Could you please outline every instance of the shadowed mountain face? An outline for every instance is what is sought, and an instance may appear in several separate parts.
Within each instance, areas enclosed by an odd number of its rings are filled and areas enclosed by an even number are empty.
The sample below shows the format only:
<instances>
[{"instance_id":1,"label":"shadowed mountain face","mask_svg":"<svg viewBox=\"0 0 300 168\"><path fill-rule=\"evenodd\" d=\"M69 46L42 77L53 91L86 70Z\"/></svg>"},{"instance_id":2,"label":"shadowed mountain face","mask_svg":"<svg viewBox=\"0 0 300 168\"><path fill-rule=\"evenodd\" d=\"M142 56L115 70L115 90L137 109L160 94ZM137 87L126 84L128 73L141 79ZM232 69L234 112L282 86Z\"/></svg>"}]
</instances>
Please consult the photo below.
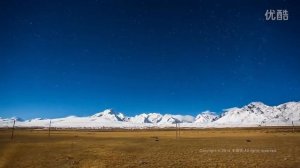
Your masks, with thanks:
<instances>
[{"instance_id":1,"label":"shadowed mountain face","mask_svg":"<svg viewBox=\"0 0 300 168\"><path fill-rule=\"evenodd\" d=\"M175 126L175 123L182 123L186 127L239 127L272 125L277 126L291 125L292 123L295 125L300 125L300 102L290 102L275 106L269 106L259 102L254 102L240 108L236 107L225 110L224 114L218 115L214 112L206 111L201 113L195 117L187 115L177 115L167 114L163 115L159 113L140 114L133 117L126 117L124 114L108 109L90 116L82 117L71 116L63 118L51 119L52 125L56 127L122 127L130 128L132 127L137 128L158 126L161 127L171 127ZM10 119L6 119L0 118L0 127L10 127L14 119L17 121L17 126L24 127L48 127L50 119L44 119L38 118L25 121L18 117L14 117Z\"/></svg>"}]
</instances>

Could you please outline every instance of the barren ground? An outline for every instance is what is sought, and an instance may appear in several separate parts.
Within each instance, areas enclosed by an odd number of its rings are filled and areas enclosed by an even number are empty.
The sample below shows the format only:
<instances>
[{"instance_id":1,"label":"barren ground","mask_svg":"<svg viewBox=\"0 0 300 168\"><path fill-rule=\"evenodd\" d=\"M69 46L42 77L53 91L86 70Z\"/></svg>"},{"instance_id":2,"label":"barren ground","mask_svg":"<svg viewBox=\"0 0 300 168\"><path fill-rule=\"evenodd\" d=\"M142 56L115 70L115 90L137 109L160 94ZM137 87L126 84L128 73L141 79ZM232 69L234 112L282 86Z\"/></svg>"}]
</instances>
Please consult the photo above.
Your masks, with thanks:
<instances>
[{"instance_id":1,"label":"barren ground","mask_svg":"<svg viewBox=\"0 0 300 168\"><path fill-rule=\"evenodd\" d=\"M185 167L270 167L300 167L300 128L298 127L293 134L292 128L263 128L231 129L210 129L182 130L180 138L176 139L175 134L175 130L170 129L156 130L58 130L52 130L49 138L47 130L22 129L18 128L15 130L14 139L10 139L11 129L0 129L0 167L7 167L11 168L18 167L35 167L49 168L57 167L61 168L68 167L82 167L86 168L95 167Z\"/></svg>"}]
</instances>

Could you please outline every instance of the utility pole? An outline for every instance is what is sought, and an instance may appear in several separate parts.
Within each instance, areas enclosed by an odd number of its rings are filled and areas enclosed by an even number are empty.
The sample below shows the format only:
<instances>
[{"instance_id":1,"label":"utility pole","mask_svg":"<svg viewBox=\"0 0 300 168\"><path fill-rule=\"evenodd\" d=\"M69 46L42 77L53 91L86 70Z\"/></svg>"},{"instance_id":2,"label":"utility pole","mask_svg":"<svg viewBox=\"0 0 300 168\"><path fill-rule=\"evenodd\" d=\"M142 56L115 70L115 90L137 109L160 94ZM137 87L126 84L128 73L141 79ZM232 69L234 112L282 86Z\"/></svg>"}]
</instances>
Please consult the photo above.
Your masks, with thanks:
<instances>
[{"instance_id":1,"label":"utility pole","mask_svg":"<svg viewBox=\"0 0 300 168\"><path fill-rule=\"evenodd\" d=\"M13 140L14 136L15 123L16 121L17 120L13 119L13 125L12 129L11 140Z\"/></svg>"},{"instance_id":2,"label":"utility pole","mask_svg":"<svg viewBox=\"0 0 300 168\"><path fill-rule=\"evenodd\" d=\"M48 132L48 137L50 137L51 125L51 120L50 120Z\"/></svg>"},{"instance_id":3,"label":"utility pole","mask_svg":"<svg viewBox=\"0 0 300 168\"><path fill-rule=\"evenodd\" d=\"M178 123L178 125L179 137L180 138L181 129L180 128L180 123Z\"/></svg>"},{"instance_id":4,"label":"utility pole","mask_svg":"<svg viewBox=\"0 0 300 168\"><path fill-rule=\"evenodd\" d=\"M294 124L292 120L293 132L294 134L295 129L294 128Z\"/></svg>"},{"instance_id":5,"label":"utility pole","mask_svg":"<svg viewBox=\"0 0 300 168\"><path fill-rule=\"evenodd\" d=\"M180 123L176 123L178 122L174 123L176 124L176 129L175 127L176 133L176 139L180 138Z\"/></svg>"},{"instance_id":6,"label":"utility pole","mask_svg":"<svg viewBox=\"0 0 300 168\"><path fill-rule=\"evenodd\" d=\"M178 131L177 126L178 128L178 123L176 121L175 125L176 123L176 129L175 127L176 133L176 140L178 137Z\"/></svg>"}]
</instances>

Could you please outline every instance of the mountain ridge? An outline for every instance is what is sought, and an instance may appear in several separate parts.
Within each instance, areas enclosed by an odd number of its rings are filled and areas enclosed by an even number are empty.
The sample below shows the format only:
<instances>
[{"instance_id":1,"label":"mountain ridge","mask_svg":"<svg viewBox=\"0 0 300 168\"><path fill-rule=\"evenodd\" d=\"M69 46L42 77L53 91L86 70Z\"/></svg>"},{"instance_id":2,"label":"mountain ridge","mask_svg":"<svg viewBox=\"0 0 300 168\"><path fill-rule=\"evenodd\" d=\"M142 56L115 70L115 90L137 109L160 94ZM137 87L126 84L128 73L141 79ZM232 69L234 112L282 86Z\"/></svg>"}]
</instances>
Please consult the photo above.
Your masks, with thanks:
<instances>
[{"instance_id":1,"label":"mountain ridge","mask_svg":"<svg viewBox=\"0 0 300 168\"><path fill-rule=\"evenodd\" d=\"M148 114L144 113L131 117L126 117L123 113L117 112L112 109L107 109L89 116L84 117L70 116L62 118L47 119L37 118L28 120L24 120L18 117L14 117L9 119L0 118L0 127L10 127L13 120L16 120L16 126L23 127L48 127L51 119L52 127L73 128L99 128L103 127L130 128L159 127L174 127L176 123L180 123L184 127L237 127L260 126L282 126L294 124L296 125L300 125L300 102L289 102L274 106L269 106L261 102L252 102L242 107L236 107L227 109L226 108L222 114L218 115L215 112L207 111L202 112L195 117L190 115L175 115L171 114L149 113Z\"/></svg>"}]
</instances>

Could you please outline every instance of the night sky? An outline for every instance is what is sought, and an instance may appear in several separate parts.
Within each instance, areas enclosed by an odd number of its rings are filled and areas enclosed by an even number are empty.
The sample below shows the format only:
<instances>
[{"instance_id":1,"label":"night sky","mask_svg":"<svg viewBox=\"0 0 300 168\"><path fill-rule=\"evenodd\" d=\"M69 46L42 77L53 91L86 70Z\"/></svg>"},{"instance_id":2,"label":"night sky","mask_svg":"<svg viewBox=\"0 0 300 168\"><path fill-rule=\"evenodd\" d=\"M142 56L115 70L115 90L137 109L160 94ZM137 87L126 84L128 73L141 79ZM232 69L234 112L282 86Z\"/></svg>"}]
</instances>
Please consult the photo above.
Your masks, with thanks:
<instances>
[{"instance_id":1,"label":"night sky","mask_svg":"<svg viewBox=\"0 0 300 168\"><path fill-rule=\"evenodd\" d=\"M276 105L290 101L300 101L300 1L292 1L218 0L194 1L132 0L128 1L72 0L10 0L0 2L0 117L20 116L26 119L37 117L60 117L70 115L87 116L110 107L131 116L144 112L153 112L195 115L204 110L219 112L227 108L245 105L253 101L261 101L269 105ZM289 13L289 21L266 21L264 15L267 9L287 9Z\"/></svg>"}]
</instances>

